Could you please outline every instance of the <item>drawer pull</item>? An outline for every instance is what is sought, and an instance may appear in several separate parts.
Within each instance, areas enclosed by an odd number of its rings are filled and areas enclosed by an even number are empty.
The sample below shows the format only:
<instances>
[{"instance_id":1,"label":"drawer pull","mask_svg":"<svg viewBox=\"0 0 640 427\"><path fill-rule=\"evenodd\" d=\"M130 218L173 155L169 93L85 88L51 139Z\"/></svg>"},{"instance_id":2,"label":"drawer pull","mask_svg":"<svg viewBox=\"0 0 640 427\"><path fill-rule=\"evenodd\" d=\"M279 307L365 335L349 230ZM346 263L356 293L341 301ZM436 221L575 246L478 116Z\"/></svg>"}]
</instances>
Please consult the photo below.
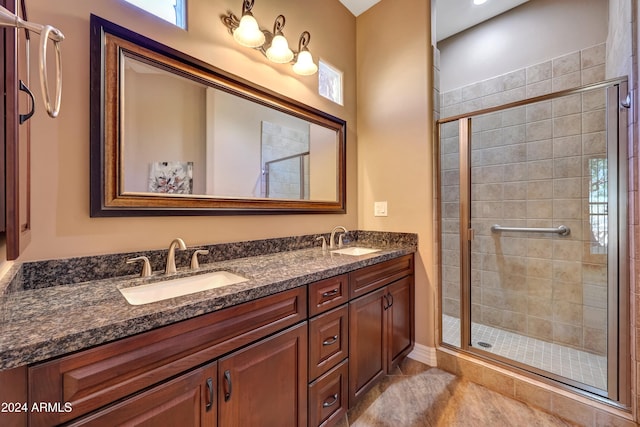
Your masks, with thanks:
<instances>
[{"instance_id":1,"label":"drawer pull","mask_svg":"<svg viewBox=\"0 0 640 427\"><path fill-rule=\"evenodd\" d=\"M206 405L206 412L208 412L212 409L214 395L213 382L212 378L207 378L206 383L206 385L208 393L208 399Z\"/></svg>"},{"instance_id":2,"label":"drawer pull","mask_svg":"<svg viewBox=\"0 0 640 427\"><path fill-rule=\"evenodd\" d=\"M225 402L229 401L231 397L232 393L232 385L231 374L229 370L224 371L225 387Z\"/></svg>"},{"instance_id":3,"label":"drawer pull","mask_svg":"<svg viewBox=\"0 0 640 427\"><path fill-rule=\"evenodd\" d=\"M340 289L336 288L330 291L324 292L322 295L323 298L325 298L337 295Z\"/></svg>"},{"instance_id":4,"label":"drawer pull","mask_svg":"<svg viewBox=\"0 0 640 427\"><path fill-rule=\"evenodd\" d=\"M327 408L331 406L332 406L338 402L338 395L337 393L330 397L331 400L325 400L322 405L324 407L322 408Z\"/></svg>"},{"instance_id":5,"label":"drawer pull","mask_svg":"<svg viewBox=\"0 0 640 427\"><path fill-rule=\"evenodd\" d=\"M323 346L328 346L336 343L338 339L338 335L334 335L334 336L323 341Z\"/></svg>"}]
</instances>

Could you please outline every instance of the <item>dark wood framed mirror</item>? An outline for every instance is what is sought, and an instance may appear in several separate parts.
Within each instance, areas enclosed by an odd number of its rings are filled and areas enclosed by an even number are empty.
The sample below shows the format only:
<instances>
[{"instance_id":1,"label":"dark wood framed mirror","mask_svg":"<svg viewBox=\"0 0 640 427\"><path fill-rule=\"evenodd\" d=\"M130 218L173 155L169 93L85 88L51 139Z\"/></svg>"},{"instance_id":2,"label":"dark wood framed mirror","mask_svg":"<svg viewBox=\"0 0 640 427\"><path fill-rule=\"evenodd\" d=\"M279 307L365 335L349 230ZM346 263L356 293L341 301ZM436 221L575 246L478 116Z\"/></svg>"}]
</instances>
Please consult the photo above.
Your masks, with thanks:
<instances>
[{"instance_id":1,"label":"dark wood framed mirror","mask_svg":"<svg viewBox=\"0 0 640 427\"><path fill-rule=\"evenodd\" d=\"M340 119L232 75L204 62L98 17L91 15L91 216L229 215L250 214L344 213L346 209L346 122Z\"/></svg>"}]
</instances>

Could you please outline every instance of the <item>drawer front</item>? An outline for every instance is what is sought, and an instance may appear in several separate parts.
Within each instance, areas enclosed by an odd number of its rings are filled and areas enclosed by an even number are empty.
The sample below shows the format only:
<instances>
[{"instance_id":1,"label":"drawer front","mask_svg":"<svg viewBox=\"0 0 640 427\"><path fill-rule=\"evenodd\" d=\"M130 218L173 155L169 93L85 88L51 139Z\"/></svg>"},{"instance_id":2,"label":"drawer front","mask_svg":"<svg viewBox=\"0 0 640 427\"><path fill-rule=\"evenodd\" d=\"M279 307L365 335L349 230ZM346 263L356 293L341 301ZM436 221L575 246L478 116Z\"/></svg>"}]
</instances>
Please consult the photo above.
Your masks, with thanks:
<instances>
[{"instance_id":1,"label":"drawer front","mask_svg":"<svg viewBox=\"0 0 640 427\"><path fill-rule=\"evenodd\" d=\"M217 418L217 410L214 393L217 382L217 367L215 363L200 368L154 387L123 401L70 423L65 427L77 427L84 426L99 427L128 426L132 427L153 426L215 426Z\"/></svg>"},{"instance_id":2,"label":"drawer front","mask_svg":"<svg viewBox=\"0 0 640 427\"><path fill-rule=\"evenodd\" d=\"M309 325L309 379L313 380L327 371L348 356L348 305L343 306L321 315L310 320Z\"/></svg>"},{"instance_id":3,"label":"drawer front","mask_svg":"<svg viewBox=\"0 0 640 427\"><path fill-rule=\"evenodd\" d=\"M412 254L353 271L350 275L350 298L355 298L382 287L392 282L408 275L413 274L414 269L413 254Z\"/></svg>"},{"instance_id":4,"label":"drawer front","mask_svg":"<svg viewBox=\"0 0 640 427\"><path fill-rule=\"evenodd\" d=\"M313 316L332 309L348 301L348 275L342 275L314 283L309 286L309 315Z\"/></svg>"},{"instance_id":5,"label":"drawer front","mask_svg":"<svg viewBox=\"0 0 640 427\"><path fill-rule=\"evenodd\" d=\"M309 385L309 426L313 427L335 425L337 421L345 415L348 407L348 359L344 361L314 382Z\"/></svg>"},{"instance_id":6,"label":"drawer front","mask_svg":"<svg viewBox=\"0 0 640 427\"><path fill-rule=\"evenodd\" d=\"M74 411L67 413L30 413L31 426L53 425L71 420L173 376L214 359L221 355L306 319L306 288L301 287L184 321L38 365L29 368L29 402L50 402L71 403Z\"/></svg>"}]
</instances>

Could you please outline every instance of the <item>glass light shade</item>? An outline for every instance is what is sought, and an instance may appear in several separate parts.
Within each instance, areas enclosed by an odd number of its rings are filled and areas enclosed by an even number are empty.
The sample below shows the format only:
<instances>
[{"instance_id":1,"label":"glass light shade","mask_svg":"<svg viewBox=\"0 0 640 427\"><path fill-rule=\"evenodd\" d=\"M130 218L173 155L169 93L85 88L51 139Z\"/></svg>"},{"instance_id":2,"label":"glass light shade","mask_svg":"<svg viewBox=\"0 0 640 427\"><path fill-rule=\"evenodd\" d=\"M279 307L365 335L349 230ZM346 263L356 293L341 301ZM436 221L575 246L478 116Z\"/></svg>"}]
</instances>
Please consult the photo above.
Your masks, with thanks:
<instances>
[{"instance_id":1,"label":"glass light shade","mask_svg":"<svg viewBox=\"0 0 640 427\"><path fill-rule=\"evenodd\" d=\"M267 58L273 62L278 63L286 63L290 62L293 58L294 54L289 47L286 38L282 35L278 33L273 39L270 47L267 49L266 54Z\"/></svg>"},{"instance_id":2,"label":"glass light shade","mask_svg":"<svg viewBox=\"0 0 640 427\"><path fill-rule=\"evenodd\" d=\"M262 46L265 41L265 37L263 33L259 28L257 21L251 14L244 14L241 19L238 28L233 33L234 39L240 44L244 46L254 48Z\"/></svg>"},{"instance_id":3,"label":"glass light shade","mask_svg":"<svg viewBox=\"0 0 640 427\"><path fill-rule=\"evenodd\" d=\"M299 52L296 63L293 66L293 70L296 74L303 75L311 75L317 72L318 68L314 62L312 56L308 50L304 50Z\"/></svg>"}]
</instances>

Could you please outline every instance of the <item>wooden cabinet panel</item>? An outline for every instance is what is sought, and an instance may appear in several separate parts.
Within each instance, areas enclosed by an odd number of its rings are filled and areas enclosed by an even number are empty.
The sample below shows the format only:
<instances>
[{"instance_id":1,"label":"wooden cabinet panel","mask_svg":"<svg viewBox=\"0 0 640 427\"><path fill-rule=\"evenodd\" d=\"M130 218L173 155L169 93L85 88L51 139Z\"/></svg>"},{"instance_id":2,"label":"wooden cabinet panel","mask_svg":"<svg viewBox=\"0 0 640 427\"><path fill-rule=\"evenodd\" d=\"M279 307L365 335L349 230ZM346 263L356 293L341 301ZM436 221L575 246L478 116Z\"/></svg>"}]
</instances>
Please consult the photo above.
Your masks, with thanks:
<instances>
[{"instance_id":1,"label":"wooden cabinet panel","mask_svg":"<svg viewBox=\"0 0 640 427\"><path fill-rule=\"evenodd\" d=\"M345 360L338 365L309 385L309 427L315 427L320 426L327 427L335 424L342 419L346 413L348 406L348 360Z\"/></svg>"},{"instance_id":2,"label":"wooden cabinet panel","mask_svg":"<svg viewBox=\"0 0 640 427\"><path fill-rule=\"evenodd\" d=\"M406 355L413 349L415 337L414 316L414 285L413 287L414 275L404 278L388 286L387 297L391 304L388 310L388 338L389 348L387 372L391 372Z\"/></svg>"},{"instance_id":3,"label":"wooden cabinet panel","mask_svg":"<svg viewBox=\"0 0 640 427\"><path fill-rule=\"evenodd\" d=\"M363 394L371 388L379 379L385 375L387 336L385 324L385 310L382 302L387 289L380 289L349 303L350 328L349 333L350 344L349 351L350 371L349 400L351 406Z\"/></svg>"},{"instance_id":4,"label":"wooden cabinet panel","mask_svg":"<svg viewBox=\"0 0 640 427\"><path fill-rule=\"evenodd\" d=\"M68 421L195 367L277 331L306 319L306 289L301 287L175 324L38 365L29 368L29 402L49 402L72 403L73 413L29 413L31 426L48 426Z\"/></svg>"},{"instance_id":5,"label":"wooden cabinet panel","mask_svg":"<svg viewBox=\"0 0 640 427\"><path fill-rule=\"evenodd\" d=\"M24 407L20 405L26 403L28 398L27 385L27 367L23 366L7 370L0 371L0 404L17 405L20 407L11 406L7 408L7 412L0 412L0 424L4 427L22 427L27 425L27 415L29 407Z\"/></svg>"},{"instance_id":6,"label":"wooden cabinet panel","mask_svg":"<svg viewBox=\"0 0 640 427\"><path fill-rule=\"evenodd\" d=\"M217 412L215 391L217 383L217 372L215 363L190 372L172 380L157 386L82 419L73 422L68 426L76 426L109 427L117 425L123 425L135 427L150 426L198 426L215 427L217 422Z\"/></svg>"},{"instance_id":7,"label":"wooden cabinet panel","mask_svg":"<svg viewBox=\"0 0 640 427\"><path fill-rule=\"evenodd\" d=\"M344 305L338 308L314 318L309 323L309 379L312 380L321 375L348 356L348 306Z\"/></svg>"},{"instance_id":8,"label":"wooden cabinet panel","mask_svg":"<svg viewBox=\"0 0 640 427\"><path fill-rule=\"evenodd\" d=\"M314 316L323 312L327 311L347 302L349 297L348 275L341 275L314 283L309 285L309 316Z\"/></svg>"},{"instance_id":9,"label":"wooden cabinet panel","mask_svg":"<svg viewBox=\"0 0 640 427\"><path fill-rule=\"evenodd\" d=\"M413 273L413 255L409 255L387 261L368 267L360 269L350 273L350 297L354 298L384 286L403 277Z\"/></svg>"},{"instance_id":10,"label":"wooden cabinet panel","mask_svg":"<svg viewBox=\"0 0 640 427\"><path fill-rule=\"evenodd\" d=\"M2 221L2 229L5 233L7 260L16 260L31 241L31 150L30 121L20 124L21 108L25 112L29 110L30 106L25 95L20 93L20 83L24 82L28 87L31 83L28 68L26 50L26 34L22 30L7 28L2 31L1 43L3 48L2 69L2 83L1 87L4 97L2 109L4 142L1 157L3 170L2 177L2 190L0 206ZM22 3L19 8L17 0L1 0L0 4L9 10L27 20L26 4Z\"/></svg>"},{"instance_id":11,"label":"wooden cabinet panel","mask_svg":"<svg viewBox=\"0 0 640 427\"><path fill-rule=\"evenodd\" d=\"M306 322L236 352L219 360L218 364L219 388L218 400L219 422L220 426L307 426L307 326Z\"/></svg>"}]
</instances>

